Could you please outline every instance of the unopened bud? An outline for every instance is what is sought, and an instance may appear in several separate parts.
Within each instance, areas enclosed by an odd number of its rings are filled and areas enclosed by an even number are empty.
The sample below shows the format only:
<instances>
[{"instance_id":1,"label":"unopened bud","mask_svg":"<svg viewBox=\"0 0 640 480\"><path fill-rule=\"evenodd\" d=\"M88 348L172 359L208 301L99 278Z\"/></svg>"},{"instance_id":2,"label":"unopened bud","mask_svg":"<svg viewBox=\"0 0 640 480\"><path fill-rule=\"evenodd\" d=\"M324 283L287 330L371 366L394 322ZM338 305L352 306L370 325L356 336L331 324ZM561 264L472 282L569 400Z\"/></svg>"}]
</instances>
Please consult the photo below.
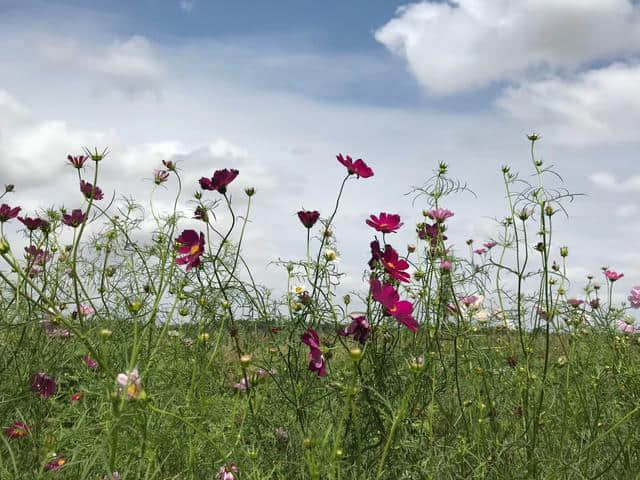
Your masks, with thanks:
<instances>
[{"instance_id":1,"label":"unopened bud","mask_svg":"<svg viewBox=\"0 0 640 480\"><path fill-rule=\"evenodd\" d=\"M10 250L10 246L8 242L5 237L0 237L0 254L5 254L9 252Z\"/></svg>"},{"instance_id":2,"label":"unopened bud","mask_svg":"<svg viewBox=\"0 0 640 480\"><path fill-rule=\"evenodd\" d=\"M352 360L355 362L359 361L362 357L363 352L360 348L356 347L350 349L349 354Z\"/></svg>"},{"instance_id":3,"label":"unopened bud","mask_svg":"<svg viewBox=\"0 0 640 480\"><path fill-rule=\"evenodd\" d=\"M5 186L5 192L9 193L14 191L14 185L12 184L8 184L6 185Z\"/></svg>"},{"instance_id":4,"label":"unopened bud","mask_svg":"<svg viewBox=\"0 0 640 480\"><path fill-rule=\"evenodd\" d=\"M562 247L560 247L560 254L563 258L568 256L568 247L564 246Z\"/></svg>"},{"instance_id":5,"label":"unopened bud","mask_svg":"<svg viewBox=\"0 0 640 480\"><path fill-rule=\"evenodd\" d=\"M248 197L252 197L255 193L256 191L254 187L249 187L245 189L245 193Z\"/></svg>"}]
</instances>

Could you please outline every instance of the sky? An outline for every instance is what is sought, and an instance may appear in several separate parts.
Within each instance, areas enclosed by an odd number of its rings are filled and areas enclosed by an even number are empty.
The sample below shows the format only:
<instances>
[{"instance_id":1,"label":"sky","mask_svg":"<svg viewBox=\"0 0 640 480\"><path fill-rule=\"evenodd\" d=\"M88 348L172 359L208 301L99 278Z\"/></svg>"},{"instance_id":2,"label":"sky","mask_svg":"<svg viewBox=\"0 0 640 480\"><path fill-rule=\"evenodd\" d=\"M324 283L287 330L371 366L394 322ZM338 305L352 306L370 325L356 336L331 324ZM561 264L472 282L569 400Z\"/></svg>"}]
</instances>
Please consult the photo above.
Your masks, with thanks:
<instances>
[{"instance_id":1,"label":"sky","mask_svg":"<svg viewBox=\"0 0 640 480\"><path fill-rule=\"evenodd\" d=\"M632 285L640 284L640 257L636 239L640 231L640 168L637 161L640 142L640 4L629 0L473 0L412 2L357 0L348 2L299 0L231 2L195 0L83 1L0 0L0 183L14 183L17 191L7 200L32 212L53 205L80 206L74 170L64 163L67 154L81 152L83 146L108 147L111 153L103 163L99 186L110 194L133 196L147 206L153 190L153 173L163 159L178 161L186 186L182 210L190 217L193 206L187 202L197 187L197 179L223 167L241 170L230 191L238 205L245 203L243 187L255 186L257 194L244 252L258 279L275 289L285 281L285 273L271 261L304 257L306 234L294 214L299 208L316 209L328 217L345 170L335 159L337 152L364 159L376 172L371 179L348 182L335 227L346 289L364 289L362 277L373 232L363 223L371 213L400 213L406 227L391 240L398 250L415 239L414 226L426 204L405 194L424 183L441 161L476 193L453 196L445 206L455 211L448 236L461 254L469 237L479 243L497 237L496 221L507 214L500 168L506 164L527 180L532 171L527 133L542 133L537 152L546 165L553 164L570 191L584 194L566 206L570 217L556 220L555 242L570 246L569 273L576 296L588 272L600 279L602 265L625 273L617 289L621 300ZM168 207L175 185L153 192L155 207ZM229 219L220 210L219 222ZM198 223L185 221L185 229Z\"/></svg>"}]
</instances>

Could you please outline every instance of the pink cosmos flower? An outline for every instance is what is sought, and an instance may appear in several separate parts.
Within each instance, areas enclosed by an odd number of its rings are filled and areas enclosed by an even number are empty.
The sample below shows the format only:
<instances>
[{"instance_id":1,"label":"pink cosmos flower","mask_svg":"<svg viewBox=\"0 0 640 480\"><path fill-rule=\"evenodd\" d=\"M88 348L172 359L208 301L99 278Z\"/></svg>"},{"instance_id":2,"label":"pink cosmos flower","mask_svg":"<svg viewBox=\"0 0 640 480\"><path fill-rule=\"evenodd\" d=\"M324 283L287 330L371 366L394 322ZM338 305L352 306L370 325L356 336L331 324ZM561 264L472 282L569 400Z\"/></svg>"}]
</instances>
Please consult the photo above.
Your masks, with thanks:
<instances>
[{"instance_id":1,"label":"pink cosmos flower","mask_svg":"<svg viewBox=\"0 0 640 480\"><path fill-rule=\"evenodd\" d=\"M351 157L347 155L345 160L342 154L338 154L336 157L339 162L347 168L349 175L355 174L359 178L368 178L374 175L373 170L361 159L359 159L354 162Z\"/></svg>"},{"instance_id":2,"label":"pink cosmos flower","mask_svg":"<svg viewBox=\"0 0 640 480\"><path fill-rule=\"evenodd\" d=\"M474 253L480 255L485 254L487 251L488 250L484 248L481 248L473 250Z\"/></svg>"},{"instance_id":3,"label":"pink cosmos flower","mask_svg":"<svg viewBox=\"0 0 640 480\"><path fill-rule=\"evenodd\" d=\"M36 230L41 227L43 220L39 218L23 217L18 216L18 220L24 224L26 228L30 231L32 231Z\"/></svg>"},{"instance_id":4,"label":"pink cosmos flower","mask_svg":"<svg viewBox=\"0 0 640 480\"><path fill-rule=\"evenodd\" d=\"M325 358L320 347L320 340L318 334L313 329L309 328L301 337L302 342L309 346L310 349L309 354L309 361L308 370L317 372L317 376L321 377L326 375L326 363Z\"/></svg>"},{"instance_id":5,"label":"pink cosmos flower","mask_svg":"<svg viewBox=\"0 0 640 480\"><path fill-rule=\"evenodd\" d=\"M66 463L66 459L59 455L55 457L51 460L51 461L46 464L45 463L44 470L47 471L57 471L61 469Z\"/></svg>"},{"instance_id":6,"label":"pink cosmos flower","mask_svg":"<svg viewBox=\"0 0 640 480\"><path fill-rule=\"evenodd\" d=\"M32 376L31 386L33 391L40 396L44 398L49 398L57 392L57 384L54 378L45 373L41 372Z\"/></svg>"},{"instance_id":7,"label":"pink cosmos flower","mask_svg":"<svg viewBox=\"0 0 640 480\"><path fill-rule=\"evenodd\" d=\"M609 270L606 270L604 273L606 277L609 281L614 282L618 280L624 276L624 274Z\"/></svg>"},{"instance_id":8,"label":"pink cosmos flower","mask_svg":"<svg viewBox=\"0 0 640 480\"><path fill-rule=\"evenodd\" d=\"M339 336L346 336L353 335L354 340L358 341L363 345L369 337L371 333L371 328L369 323L364 315L352 317L352 323L343 330L338 331Z\"/></svg>"},{"instance_id":9,"label":"pink cosmos flower","mask_svg":"<svg viewBox=\"0 0 640 480\"><path fill-rule=\"evenodd\" d=\"M483 244L484 247L489 250L497 245L497 242L493 241L491 241Z\"/></svg>"},{"instance_id":10,"label":"pink cosmos flower","mask_svg":"<svg viewBox=\"0 0 640 480\"><path fill-rule=\"evenodd\" d=\"M312 228L319 218L321 214L317 211L306 211L302 210L297 212L297 215L302 224L308 229Z\"/></svg>"},{"instance_id":11,"label":"pink cosmos flower","mask_svg":"<svg viewBox=\"0 0 640 480\"><path fill-rule=\"evenodd\" d=\"M64 214L62 220L64 224L75 228L81 225L85 221L87 214L82 212L82 210L78 209L73 209L71 214Z\"/></svg>"},{"instance_id":12,"label":"pink cosmos flower","mask_svg":"<svg viewBox=\"0 0 640 480\"><path fill-rule=\"evenodd\" d=\"M216 480L235 480L234 473L238 474L238 469L235 463L231 463L220 468L216 477Z\"/></svg>"},{"instance_id":13,"label":"pink cosmos flower","mask_svg":"<svg viewBox=\"0 0 640 480\"><path fill-rule=\"evenodd\" d=\"M99 366L98 362L90 357L88 356L90 355L84 354L82 358L83 362L85 363L87 367L93 370L97 369Z\"/></svg>"},{"instance_id":14,"label":"pink cosmos flower","mask_svg":"<svg viewBox=\"0 0 640 480\"><path fill-rule=\"evenodd\" d=\"M8 205L3 203L0 207L0 223L3 223L18 216L18 215L22 207L16 207L12 208Z\"/></svg>"},{"instance_id":15,"label":"pink cosmos flower","mask_svg":"<svg viewBox=\"0 0 640 480\"><path fill-rule=\"evenodd\" d=\"M154 172L154 182L157 186L167 181L169 177L169 172L165 170L157 169Z\"/></svg>"},{"instance_id":16,"label":"pink cosmos flower","mask_svg":"<svg viewBox=\"0 0 640 480\"><path fill-rule=\"evenodd\" d=\"M410 278L410 274L405 271L409 268L408 262L403 259L400 259L398 254L390 245L386 245L382 261L385 271L393 278L401 282L409 282Z\"/></svg>"},{"instance_id":17,"label":"pink cosmos flower","mask_svg":"<svg viewBox=\"0 0 640 480\"><path fill-rule=\"evenodd\" d=\"M366 220L367 225L382 233L393 233L397 231L403 224L400 220L400 216L396 214L390 214L381 212L379 216L371 215L369 219Z\"/></svg>"},{"instance_id":18,"label":"pink cosmos flower","mask_svg":"<svg viewBox=\"0 0 640 480\"><path fill-rule=\"evenodd\" d=\"M85 155L81 155L77 156L67 155L67 159L74 168L79 169L83 167L85 162L89 157Z\"/></svg>"},{"instance_id":19,"label":"pink cosmos flower","mask_svg":"<svg viewBox=\"0 0 640 480\"><path fill-rule=\"evenodd\" d=\"M89 316L94 314L95 312L95 310L90 306L92 305L87 305L81 304L80 307L80 313L85 316Z\"/></svg>"},{"instance_id":20,"label":"pink cosmos flower","mask_svg":"<svg viewBox=\"0 0 640 480\"><path fill-rule=\"evenodd\" d=\"M440 269L444 271L451 271L453 266L452 262L449 260L445 260L442 260L440 264Z\"/></svg>"},{"instance_id":21,"label":"pink cosmos flower","mask_svg":"<svg viewBox=\"0 0 640 480\"><path fill-rule=\"evenodd\" d=\"M25 252L25 256L30 263L36 265L43 266L50 257L44 250L40 249L33 245L28 246L24 248Z\"/></svg>"},{"instance_id":22,"label":"pink cosmos flower","mask_svg":"<svg viewBox=\"0 0 640 480\"><path fill-rule=\"evenodd\" d=\"M117 375L116 380L117 387L120 392L126 392L128 399L139 399L145 394L141 384L141 378L137 367L134 367L134 369Z\"/></svg>"},{"instance_id":23,"label":"pink cosmos flower","mask_svg":"<svg viewBox=\"0 0 640 480\"><path fill-rule=\"evenodd\" d=\"M617 327L620 332L627 334L632 334L636 332L637 330L633 324L629 324L622 320L618 320L616 324Z\"/></svg>"},{"instance_id":24,"label":"pink cosmos flower","mask_svg":"<svg viewBox=\"0 0 640 480\"><path fill-rule=\"evenodd\" d=\"M24 423L25 422L17 421L10 426L5 428L4 431L5 436L10 439L22 438L28 435L31 427Z\"/></svg>"},{"instance_id":25,"label":"pink cosmos flower","mask_svg":"<svg viewBox=\"0 0 640 480\"><path fill-rule=\"evenodd\" d=\"M80 185L80 189L84 196L88 199L100 200L104 198L103 193L100 188L82 180L81 179Z\"/></svg>"},{"instance_id":26,"label":"pink cosmos flower","mask_svg":"<svg viewBox=\"0 0 640 480\"><path fill-rule=\"evenodd\" d=\"M371 277L370 282L371 291L373 299L382 305L385 309L387 314L391 315L396 321L403 324L412 332L417 332L418 323L412 315L413 307L412 303L408 301L399 299L399 294L392 285L387 284L383 286L379 280Z\"/></svg>"},{"instance_id":27,"label":"pink cosmos flower","mask_svg":"<svg viewBox=\"0 0 640 480\"><path fill-rule=\"evenodd\" d=\"M251 385L248 379L243 378L238 383L234 384L233 388L240 392L246 392L251 386Z\"/></svg>"},{"instance_id":28,"label":"pink cosmos flower","mask_svg":"<svg viewBox=\"0 0 640 480\"><path fill-rule=\"evenodd\" d=\"M188 271L194 267L198 267L200 264L200 258L204 251L205 240L204 235L201 231L199 235L193 230L184 230L176 240L179 246L178 251L181 254L185 254L184 256L176 258L176 263L179 265L187 264L186 271Z\"/></svg>"},{"instance_id":29,"label":"pink cosmos flower","mask_svg":"<svg viewBox=\"0 0 640 480\"><path fill-rule=\"evenodd\" d=\"M631 289L628 299L630 303L632 308L636 309L640 308L640 286L636 286Z\"/></svg>"},{"instance_id":30,"label":"pink cosmos flower","mask_svg":"<svg viewBox=\"0 0 640 480\"><path fill-rule=\"evenodd\" d=\"M567 303L571 306L575 308L576 308L583 304L584 302L585 301L578 299L572 298L567 300Z\"/></svg>"},{"instance_id":31,"label":"pink cosmos flower","mask_svg":"<svg viewBox=\"0 0 640 480\"><path fill-rule=\"evenodd\" d=\"M441 208L437 208L431 210L426 213L428 217L434 220L438 223L443 223L447 219L455 215L453 212L449 210Z\"/></svg>"},{"instance_id":32,"label":"pink cosmos flower","mask_svg":"<svg viewBox=\"0 0 640 480\"><path fill-rule=\"evenodd\" d=\"M239 171L235 169L228 169L224 169L215 171L213 177L211 178L202 177L199 181L200 185L203 190L215 190L222 194L226 194L227 186L238 176Z\"/></svg>"}]
</instances>

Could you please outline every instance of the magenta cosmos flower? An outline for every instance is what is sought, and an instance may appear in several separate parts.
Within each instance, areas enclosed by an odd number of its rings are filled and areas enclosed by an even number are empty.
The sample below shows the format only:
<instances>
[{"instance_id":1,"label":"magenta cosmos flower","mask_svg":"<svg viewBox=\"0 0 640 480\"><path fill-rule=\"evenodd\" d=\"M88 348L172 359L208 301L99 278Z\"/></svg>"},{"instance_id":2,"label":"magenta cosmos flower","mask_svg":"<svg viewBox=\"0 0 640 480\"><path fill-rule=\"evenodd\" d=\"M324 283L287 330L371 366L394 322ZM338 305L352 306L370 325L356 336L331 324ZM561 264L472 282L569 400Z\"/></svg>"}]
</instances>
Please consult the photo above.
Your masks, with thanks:
<instances>
[{"instance_id":1,"label":"magenta cosmos flower","mask_svg":"<svg viewBox=\"0 0 640 480\"><path fill-rule=\"evenodd\" d=\"M364 315L352 317L352 323L343 330L338 331L339 336L346 336L353 335L354 340L358 341L363 345L369 337L371 333L371 328L369 323Z\"/></svg>"},{"instance_id":2,"label":"magenta cosmos flower","mask_svg":"<svg viewBox=\"0 0 640 480\"><path fill-rule=\"evenodd\" d=\"M443 223L447 219L455 215L453 212L449 210L441 208L435 208L426 212L428 217L434 220L438 223Z\"/></svg>"},{"instance_id":3,"label":"magenta cosmos flower","mask_svg":"<svg viewBox=\"0 0 640 480\"><path fill-rule=\"evenodd\" d=\"M187 271L194 267L198 267L200 264L200 258L204 251L205 239L204 235L201 231L199 235L193 230L184 230L176 240L179 246L178 252L185 255L176 259L176 263L179 265L187 265L186 270Z\"/></svg>"},{"instance_id":4,"label":"magenta cosmos flower","mask_svg":"<svg viewBox=\"0 0 640 480\"><path fill-rule=\"evenodd\" d=\"M160 169L156 169L154 172L154 182L157 186L167 181L169 177L169 172L165 170Z\"/></svg>"},{"instance_id":5,"label":"magenta cosmos flower","mask_svg":"<svg viewBox=\"0 0 640 480\"><path fill-rule=\"evenodd\" d=\"M94 370L98 368L99 366L98 362L90 357L89 355L85 354L82 358L83 361L88 368Z\"/></svg>"},{"instance_id":6,"label":"magenta cosmos flower","mask_svg":"<svg viewBox=\"0 0 640 480\"><path fill-rule=\"evenodd\" d=\"M10 426L5 428L4 431L5 436L11 439L21 438L28 435L31 427L24 423L25 422L17 421Z\"/></svg>"},{"instance_id":7,"label":"magenta cosmos flower","mask_svg":"<svg viewBox=\"0 0 640 480\"><path fill-rule=\"evenodd\" d=\"M85 221L87 214L82 212L82 210L78 209L73 209L71 214L63 214L62 222L66 225L76 228L82 224Z\"/></svg>"},{"instance_id":8,"label":"magenta cosmos flower","mask_svg":"<svg viewBox=\"0 0 640 480\"><path fill-rule=\"evenodd\" d=\"M606 270L604 273L606 277L609 281L614 282L618 280L624 276L624 274L609 270Z\"/></svg>"},{"instance_id":9,"label":"magenta cosmos flower","mask_svg":"<svg viewBox=\"0 0 640 480\"><path fill-rule=\"evenodd\" d=\"M308 370L316 372L318 377L326 376L326 363L325 358L320 347L320 340L318 334L313 329L309 328L301 337L301 341L310 347L309 356L309 361Z\"/></svg>"},{"instance_id":10,"label":"magenta cosmos flower","mask_svg":"<svg viewBox=\"0 0 640 480\"><path fill-rule=\"evenodd\" d=\"M432 247L434 247L437 245L440 229L437 223L431 225L426 223L418 224L417 232L420 239L425 240L429 240ZM445 241L448 237L444 235L441 235L442 240Z\"/></svg>"},{"instance_id":11,"label":"magenta cosmos flower","mask_svg":"<svg viewBox=\"0 0 640 480\"><path fill-rule=\"evenodd\" d=\"M585 301L578 299L572 298L567 300L567 303L571 306L575 308L576 308L583 304L584 302Z\"/></svg>"},{"instance_id":12,"label":"magenta cosmos flower","mask_svg":"<svg viewBox=\"0 0 640 480\"><path fill-rule=\"evenodd\" d=\"M488 250L484 248L474 249L473 251L475 254L482 255L486 253L487 251Z\"/></svg>"},{"instance_id":13,"label":"magenta cosmos flower","mask_svg":"<svg viewBox=\"0 0 640 480\"><path fill-rule=\"evenodd\" d=\"M0 223L3 223L9 220L17 217L22 207L16 207L12 208L6 204L2 204L0 207Z\"/></svg>"},{"instance_id":14,"label":"magenta cosmos flower","mask_svg":"<svg viewBox=\"0 0 640 480\"><path fill-rule=\"evenodd\" d=\"M81 179L80 185L80 189L84 196L88 199L100 200L104 198L103 193L100 188L82 180Z\"/></svg>"},{"instance_id":15,"label":"magenta cosmos flower","mask_svg":"<svg viewBox=\"0 0 640 480\"><path fill-rule=\"evenodd\" d=\"M483 244L484 247L489 250L497 245L497 242L493 241L490 241Z\"/></svg>"},{"instance_id":16,"label":"magenta cosmos flower","mask_svg":"<svg viewBox=\"0 0 640 480\"><path fill-rule=\"evenodd\" d=\"M412 303L408 301L399 299L399 294L392 285L387 284L382 286L381 282L374 278L371 278L370 283L372 296L374 300L380 303L385 309L387 314L391 315L396 321L403 324L412 332L416 332L418 326L417 322L412 315L413 307Z\"/></svg>"},{"instance_id":17,"label":"magenta cosmos flower","mask_svg":"<svg viewBox=\"0 0 640 480\"><path fill-rule=\"evenodd\" d=\"M632 308L636 309L640 308L640 286L636 286L631 289L628 299L630 303Z\"/></svg>"},{"instance_id":18,"label":"magenta cosmos flower","mask_svg":"<svg viewBox=\"0 0 640 480\"><path fill-rule=\"evenodd\" d=\"M17 216L18 220L30 231L32 231L36 230L42 226L43 220L39 218L23 217Z\"/></svg>"},{"instance_id":19,"label":"magenta cosmos flower","mask_svg":"<svg viewBox=\"0 0 640 480\"><path fill-rule=\"evenodd\" d=\"M451 271L453 266L452 262L449 260L445 260L442 260L440 264L440 269L444 271Z\"/></svg>"},{"instance_id":20,"label":"magenta cosmos flower","mask_svg":"<svg viewBox=\"0 0 640 480\"><path fill-rule=\"evenodd\" d=\"M24 248L25 252L25 256L30 263L37 265L44 265L50 257L44 250L40 249L33 245Z\"/></svg>"},{"instance_id":21,"label":"magenta cosmos flower","mask_svg":"<svg viewBox=\"0 0 640 480\"><path fill-rule=\"evenodd\" d=\"M382 261L386 272L394 279L401 282L409 282L411 276L405 271L410 267L406 260L400 258L397 252L390 245L386 245Z\"/></svg>"},{"instance_id":22,"label":"magenta cosmos flower","mask_svg":"<svg viewBox=\"0 0 640 480\"><path fill-rule=\"evenodd\" d=\"M200 185L203 190L215 190L222 194L226 193L227 186L236 178L239 173L239 171L235 169L224 169L215 171L212 178L202 177L199 181Z\"/></svg>"},{"instance_id":23,"label":"magenta cosmos flower","mask_svg":"<svg viewBox=\"0 0 640 480\"><path fill-rule=\"evenodd\" d=\"M321 214L317 211L306 211L302 210L297 212L297 215L302 224L308 229L312 228L319 218Z\"/></svg>"},{"instance_id":24,"label":"magenta cosmos flower","mask_svg":"<svg viewBox=\"0 0 640 480\"><path fill-rule=\"evenodd\" d=\"M85 162L89 157L85 155L81 155L77 156L67 155L67 159L74 168L79 169L83 167Z\"/></svg>"},{"instance_id":25,"label":"magenta cosmos flower","mask_svg":"<svg viewBox=\"0 0 640 480\"><path fill-rule=\"evenodd\" d=\"M382 233L393 233L397 231L403 224L400 220L400 216L397 214L390 214L381 212L379 216L371 215L369 219L366 220L367 225Z\"/></svg>"},{"instance_id":26,"label":"magenta cosmos flower","mask_svg":"<svg viewBox=\"0 0 640 480\"><path fill-rule=\"evenodd\" d=\"M339 162L346 167L349 175L355 174L359 178L368 178L374 175L373 171L362 159L358 159L354 162L348 154L345 159L342 154L338 154L336 157Z\"/></svg>"},{"instance_id":27,"label":"magenta cosmos flower","mask_svg":"<svg viewBox=\"0 0 640 480\"><path fill-rule=\"evenodd\" d=\"M33 391L40 396L44 398L49 398L57 392L57 384L54 378L45 373L41 372L40 373L34 374L32 378L31 385Z\"/></svg>"}]
</instances>

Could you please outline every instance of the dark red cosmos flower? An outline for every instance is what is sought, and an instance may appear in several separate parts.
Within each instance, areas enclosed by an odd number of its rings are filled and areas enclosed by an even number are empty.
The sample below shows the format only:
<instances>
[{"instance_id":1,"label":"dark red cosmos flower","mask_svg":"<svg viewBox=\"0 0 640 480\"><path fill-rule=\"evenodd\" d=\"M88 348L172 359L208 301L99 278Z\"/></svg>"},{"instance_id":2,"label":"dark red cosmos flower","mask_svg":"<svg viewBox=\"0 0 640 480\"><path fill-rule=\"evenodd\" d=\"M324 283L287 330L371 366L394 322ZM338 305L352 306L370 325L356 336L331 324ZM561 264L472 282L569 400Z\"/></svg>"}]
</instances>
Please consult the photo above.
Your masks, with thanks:
<instances>
[{"instance_id":1,"label":"dark red cosmos flower","mask_svg":"<svg viewBox=\"0 0 640 480\"><path fill-rule=\"evenodd\" d=\"M371 253L372 256L368 263L369 267L374 270L376 263L383 259L383 253L380 247L379 241L376 239L370 243Z\"/></svg>"},{"instance_id":2,"label":"dark red cosmos flower","mask_svg":"<svg viewBox=\"0 0 640 480\"><path fill-rule=\"evenodd\" d=\"M83 213L81 209L73 209L71 214L64 214L62 220L64 224L75 228L81 225L85 221L86 217L86 213Z\"/></svg>"},{"instance_id":3,"label":"dark red cosmos flower","mask_svg":"<svg viewBox=\"0 0 640 480\"><path fill-rule=\"evenodd\" d=\"M203 176L199 181L200 185L203 190L217 190L220 194L225 194L227 186L236 178L239 173L239 171L235 169L228 169L224 169L215 171L213 177L210 179Z\"/></svg>"},{"instance_id":4,"label":"dark red cosmos flower","mask_svg":"<svg viewBox=\"0 0 640 480\"><path fill-rule=\"evenodd\" d=\"M78 391L78 392L73 393L70 398L72 404L74 404L78 402L82 399L83 395L83 393L82 391Z\"/></svg>"},{"instance_id":5,"label":"dark red cosmos flower","mask_svg":"<svg viewBox=\"0 0 640 480\"><path fill-rule=\"evenodd\" d=\"M176 263L179 265L187 264L186 271L188 271L194 267L198 267L200 264L200 258L204 251L205 239L204 235L201 231L200 234L193 230L184 230L176 240L179 245L178 252L185 255L176 259Z\"/></svg>"},{"instance_id":6,"label":"dark red cosmos flower","mask_svg":"<svg viewBox=\"0 0 640 480\"><path fill-rule=\"evenodd\" d=\"M25 225L28 230L33 231L41 227L42 223L42 219L38 218L24 217L19 217L21 216L17 217L19 221Z\"/></svg>"},{"instance_id":7,"label":"dark red cosmos flower","mask_svg":"<svg viewBox=\"0 0 640 480\"><path fill-rule=\"evenodd\" d=\"M390 214L381 212L379 216L371 215L369 219L366 220L367 225L382 233L393 233L397 231L403 224L400 220L400 216L397 214Z\"/></svg>"},{"instance_id":8,"label":"dark red cosmos flower","mask_svg":"<svg viewBox=\"0 0 640 480\"><path fill-rule=\"evenodd\" d=\"M16 207L12 208L8 205L3 203L0 207L0 223L3 223L18 216L18 215L22 207Z\"/></svg>"},{"instance_id":9,"label":"dark red cosmos flower","mask_svg":"<svg viewBox=\"0 0 640 480\"><path fill-rule=\"evenodd\" d=\"M374 175L373 171L362 159L358 159L354 162L348 154L345 159L342 154L338 154L336 157L339 162L347 168L349 175L355 174L359 178L368 178Z\"/></svg>"},{"instance_id":10,"label":"dark red cosmos flower","mask_svg":"<svg viewBox=\"0 0 640 480\"><path fill-rule=\"evenodd\" d=\"M40 396L44 398L48 398L53 395L57 392L57 384L54 378L45 373L41 372L33 375L31 384L32 390Z\"/></svg>"},{"instance_id":11,"label":"dark red cosmos flower","mask_svg":"<svg viewBox=\"0 0 640 480\"><path fill-rule=\"evenodd\" d=\"M338 331L339 336L346 336L353 335L354 340L358 341L363 345L369 337L371 333L371 328L369 323L364 315L359 315L361 316L352 317L352 323L343 330Z\"/></svg>"},{"instance_id":12,"label":"dark red cosmos flower","mask_svg":"<svg viewBox=\"0 0 640 480\"><path fill-rule=\"evenodd\" d=\"M51 461L46 464L45 463L44 470L47 471L55 471L59 470L66 464L66 460L61 456L55 456Z\"/></svg>"},{"instance_id":13,"label":"dark red cosmos flower","mask_svg":"<svg viewBox=\"0 0 640 480\"><path fill-rule=\"evenodd\" d=\"M82 168L84 164L89 157L85 155L81 155L77 156L68 155L67 160L72 164L74 168L78 169Z\"/></svg>"},{"instance_id":14,"label":"dark red cosmos flower","mask_svg":"<svg viewBox=\"0 0 640 480\"><path fill-rule=\"evenodd\" d=\"M98 362L90 357L89 355L85 354L82 358L83 362L85 363L87 367L93 370L97 369L99 366Z\"/></svg>"},{"instance_id":15,"label":"dark red cosmos flower","mask_svg":"<svg viewBox=\"0 0 640 480\"><path fill-rule=\"evenodd\" d=\"M21 438L28 435L31 427L24 423L25 422L17 421L10 426L5 428L4 431L5 436L11 439Z\"/></svg>"},{"instance_id":16,"label":"dark red cosmos flower","mask_svg":"<svg viewBox=\"0 0 640 480\"><path fill-rule=\"evenodd\" d=\"M297 212L297 215L302 224L308 229L312 228L319 218L321 214L317 211L306 211L302 210Z\"/></svg>"},{"instance_id":17,"label":"dark red cosmos flower","mask_svg":"<svg viewBox=\"0 0 640 480\"><path fill-rule=\"evenodd\" d=\"M88 199L100 200L103 199L103 193L100 188L82 180L81 179L80 185L80 189L84 196Z\"/></svg>"},{"instance_id":18,"label":"dark red cosmos flower","mask_svg":"<svg viewBox=\"0 0 640 480\"><path fill-rule=\"evenodd\" d=\"M430 240L431 247L435 247L437 245L440 229L437 223L431 225L426 223L422 223L418 225L417 232L420 239L425 240ZM443 241L447 240L447 236L441 235Z\"/></svg>"},{"instance_id":19,"label":"dark red cosmos flower","mask_svg":"<svg viewBox=\"0 0 640 480\"><path fill-rule=\"evenodd\" d=\"M309 328L301 337L302 342L309 346L310 349L309 354L309 361L308 370L317 372L317 376L321 377L326 375L326 362L320 346L320 340L318 334L313 329Z\"/></svg>"},{"instance_id":20,"label":"dark red cosmos flower","mask_svg":"<svg viewBox=\"0 0 640 480\"><path fill-rule=\"evenodd\" d=\"M379 280L371 277L370 284L373 299L381 304L385 309L387 314L391 315L396 321L405 325L411 331L416 333L418 324L412 315L413 307L411 302L399 299L399 294L392 285L387 284L383 286Z\"/></svg>"},{"instance_id":21,"label":"dark red cosmos flower","mask_svg":"<svg viewBox=\"0 0 640 480\"><path fill-rule=\"evenodd\" d=\"M391 245L386 245L382 261L385 271L394 279L401 282L409 282L410 278L410 274L404 271L409 268L408 262L400 258L398 254Z\"/></svg>"},{"instance_id":22,"label":"dark red cosmos flower","mask_svg":"<svg viewBox=\"0 0 640 480\"><path fill-rule=\"evenodd\" d=\"M600 300L596 298L590 301L589 304L592 309L598 309L600 305Z\"/></svg>"}]
</instances>

